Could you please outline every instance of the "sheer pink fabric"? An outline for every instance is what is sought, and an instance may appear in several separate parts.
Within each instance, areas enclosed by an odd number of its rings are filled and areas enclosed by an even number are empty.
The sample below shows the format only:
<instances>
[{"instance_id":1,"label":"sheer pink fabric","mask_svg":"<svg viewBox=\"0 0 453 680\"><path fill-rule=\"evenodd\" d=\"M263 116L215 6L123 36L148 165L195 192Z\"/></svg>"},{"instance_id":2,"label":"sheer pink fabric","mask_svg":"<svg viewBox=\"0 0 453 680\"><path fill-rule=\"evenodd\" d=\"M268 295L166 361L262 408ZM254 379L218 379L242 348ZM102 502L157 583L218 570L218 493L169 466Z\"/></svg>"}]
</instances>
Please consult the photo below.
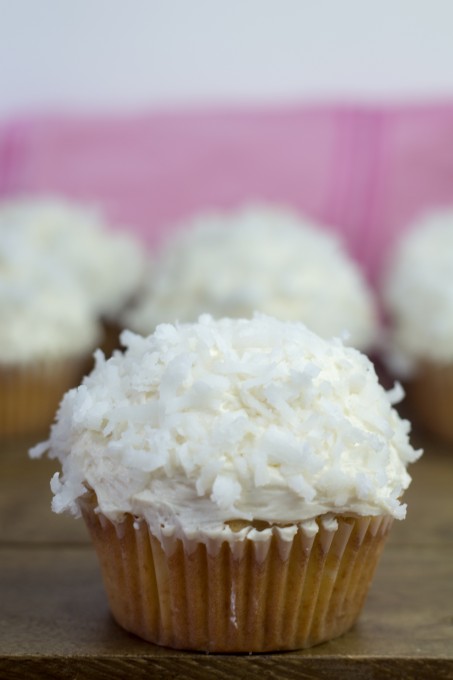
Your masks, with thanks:
<instances>
[{"instance_id":1,"label":"sheer pink fabric","mask_svg":"<svg viewBox=\"0 0 453 680\"><path fill-rule=\"evenodd\" d=\"M0 195L59 192L73 199L98 202L115 224L129 224L152 246L179 220L208 207L229 208L256 200L288 204L336 228L343 234L351 253L361 261L372 281L376 278L385 253L395 236L420 212L440 205L453 204L453 104L396 107L308 106L268 109L221 110L163 113L121 118L38 117L11 121L0 125Z\"/></svg>"}]
</instances>

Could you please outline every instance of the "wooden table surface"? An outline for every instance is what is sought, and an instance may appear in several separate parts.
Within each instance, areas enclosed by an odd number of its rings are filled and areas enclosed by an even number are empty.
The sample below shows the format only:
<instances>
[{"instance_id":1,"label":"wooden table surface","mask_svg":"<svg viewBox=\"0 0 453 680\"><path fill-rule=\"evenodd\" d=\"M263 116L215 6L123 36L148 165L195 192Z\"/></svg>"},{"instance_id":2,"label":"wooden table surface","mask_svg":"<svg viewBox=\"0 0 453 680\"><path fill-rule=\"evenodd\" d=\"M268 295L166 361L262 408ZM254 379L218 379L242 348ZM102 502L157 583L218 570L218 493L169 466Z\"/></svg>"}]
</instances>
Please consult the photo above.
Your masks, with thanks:
<instances>
[{"instance_id":1,"label":"wooden table surface","mask_svg":"<svg viewBox=\"0 0 453 680\"><path fill-rule=\"evenodd\" d=\"M289 678L399 678L419 680L453 678L453 448L436 445L419 436L412 440L426 449L423 458L411 468L413 482L406 496L408 507L408 518L394 525L359 622L350 632L340 638L305 651L257 655L212 655L175 651L151 645L121 630L110 617L95 556L82 521L51 514L49 480L56 467L55 461L27 459L27 449L34 441L0 442L0 678L172 678Z\"/></svg>"}]
</instances>

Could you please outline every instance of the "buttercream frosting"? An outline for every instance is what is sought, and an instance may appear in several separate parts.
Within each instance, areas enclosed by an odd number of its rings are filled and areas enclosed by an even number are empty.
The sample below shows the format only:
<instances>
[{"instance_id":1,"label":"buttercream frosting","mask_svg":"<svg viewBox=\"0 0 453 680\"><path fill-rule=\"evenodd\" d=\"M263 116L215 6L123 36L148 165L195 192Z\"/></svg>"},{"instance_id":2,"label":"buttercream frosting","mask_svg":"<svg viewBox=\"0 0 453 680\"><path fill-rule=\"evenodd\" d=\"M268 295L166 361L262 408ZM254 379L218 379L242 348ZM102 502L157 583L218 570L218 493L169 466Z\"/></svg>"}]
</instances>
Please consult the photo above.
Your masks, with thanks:
<instances>
[{"instance_id":1,"label":"buttercream frosting","mask_svg":"<svg viewBox=\"0 0 453 680\"><path fill-rule=\"evenodd\" d=\"M348 343L361 349L369 349L374 341L377 326L373 297L357 264L350 258L335 234L281 206L251 205L231 213L204 214L181 226L161 249L148 285L148 289L135 308L125 316L124 326L147 335L161 322L194 321L205 311L216 317L251 317L255 310L286 320L300 320L325 338L344 333Z\"/></svg>"},{"instance_id":2,"label":"buttercream frosting","mask_svg":"<svg viewBox=\"0 0 453 680\"><path fill-rule=\"evenodd\" d=\"M83 297L74 289L66 290L63 297L60 289L45 287L37 289L36 284L32 286L25 283L21 285L7 286L0 282L0 355L2 364L24 364L31 362L82 355L93 352L100 338L100 329Z\"/></svg>"},{"instance_id":3,"label":"buttercream frosting","mask_svg":"<svg viewBox=\"0 0 453 680\"><path fill-rule=\"evenodd\" d=\"M11 256L16 252L23 262L25 251L34 257L33 263L42 258L50 260L65 273L65 277L72 276L96 314L108 317L117 314L137 291L145 278L149 259L136 239L126 232L110 229L96 207L82 205L60 198L49 196L45 197L20 197L4 201L0 207L0 240L6 242Z\"/></svg>"},{"instance_id":4,"label":"buttercream frosting","mask_svg":"<svg viewBox=\"0 0 453 680\"><path fill-rule=\"evenodd\" d=\"M314 517L348 513L404 517L406 509L400 498L411 481L406 466L420 455L408 442L409 425L391 405L403 396L399 385L389 392L382 389L369 358L337 339L323 340L299 322L284 322L258 313L251 320L215 319L205 314L196 323L159 325L154 334L144 337L125 330L121 336L126 349L107 360L99 350L96 355L96 366L79 387L65 394L49 439L31 450L32 457L47 454L60 460L63 469L52 478L53 510L79 514L78 501L88 488L95 491L101 514L117 522L128 512L145 521L161 535L179 528L186 533L228 531L227 522L236 519L284 524L304 521L310 530Z\"/></svg>"},{"instance_id":5,"label":"buttercream frosting","mask_svg":"<svg viewBox=\"0 0 453 680\"><path fill-rule=\"evenodd\" d=\"M382 278L382 296L384 305L389 317L389 329L385 339L385 352L387 362L397 375L408 377L414 372L420 361L452 362L453 356L453 209L427 214L412 225L396 245L390 256Z\"/></svg>"},{"instance_id":6,"label":"buttercream frosting","mask_svg":"<svg viewBox=\"0 0 453 680\"><path fill-rule=\"evenodd\" d=\"M29 245L20 248L21 238L17 238L18 232L4 231L0 240L0 360L2 364L21 364L82 355L93 352L100 338L100 328L86 297L74 283L73 279L54 258L43 252L39 258Z\"/></svg>"}]
</instances>

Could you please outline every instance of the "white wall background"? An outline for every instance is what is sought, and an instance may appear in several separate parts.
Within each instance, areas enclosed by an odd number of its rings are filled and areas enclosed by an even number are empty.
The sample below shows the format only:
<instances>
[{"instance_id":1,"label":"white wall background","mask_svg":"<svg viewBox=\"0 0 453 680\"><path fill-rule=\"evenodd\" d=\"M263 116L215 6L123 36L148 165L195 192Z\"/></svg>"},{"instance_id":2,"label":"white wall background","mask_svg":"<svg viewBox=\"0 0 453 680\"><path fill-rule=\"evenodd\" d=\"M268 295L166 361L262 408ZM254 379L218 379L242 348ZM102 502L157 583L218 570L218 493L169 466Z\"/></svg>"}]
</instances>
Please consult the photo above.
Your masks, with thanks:
<instances>
[{"instance_id":1,"label":"white wall background","mask_svg":"<svg viewBox=\"0 0 453 680\"><path fill-rule=\"evenodd\" d=\"M17 113L48 110L131 110L189 104L347 99L362 100L402 100L453 97L453 0L0 0L0 117L4 118Z\"/></svg>"}]
</instances>

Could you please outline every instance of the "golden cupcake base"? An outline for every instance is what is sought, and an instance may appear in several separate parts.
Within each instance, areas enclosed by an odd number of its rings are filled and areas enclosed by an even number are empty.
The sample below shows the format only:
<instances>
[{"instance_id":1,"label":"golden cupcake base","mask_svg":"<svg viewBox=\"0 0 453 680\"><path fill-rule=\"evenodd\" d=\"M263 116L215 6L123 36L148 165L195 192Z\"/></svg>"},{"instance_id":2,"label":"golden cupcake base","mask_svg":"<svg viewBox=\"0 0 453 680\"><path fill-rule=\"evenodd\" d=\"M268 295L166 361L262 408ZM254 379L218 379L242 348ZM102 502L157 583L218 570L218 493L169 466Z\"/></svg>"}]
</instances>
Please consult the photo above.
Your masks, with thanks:
<instances>
[{"instance_id":1,"label":"golden cupcake base","mask_svg":"<svg viewBox=\"0 0 453 680\"><path fill-rule=\"evenodd\" d=\"M392 523L392 517L337 517L338 529L328 530L320 520L318 533L310 537L298 526L289 542L277 526L268 531L265 539L225 540L182 540L175 537L164 537L160 540L150 532L146 523L127 515L123 522L116 524L95 512L95 497L88 495L79 502L96 549L111 610L120 626L148 641L173 648L227 653L276 651L306 648L336 637L347 631L357 619L364 603L379 557Z\"/></svg>"}]
</instances>

